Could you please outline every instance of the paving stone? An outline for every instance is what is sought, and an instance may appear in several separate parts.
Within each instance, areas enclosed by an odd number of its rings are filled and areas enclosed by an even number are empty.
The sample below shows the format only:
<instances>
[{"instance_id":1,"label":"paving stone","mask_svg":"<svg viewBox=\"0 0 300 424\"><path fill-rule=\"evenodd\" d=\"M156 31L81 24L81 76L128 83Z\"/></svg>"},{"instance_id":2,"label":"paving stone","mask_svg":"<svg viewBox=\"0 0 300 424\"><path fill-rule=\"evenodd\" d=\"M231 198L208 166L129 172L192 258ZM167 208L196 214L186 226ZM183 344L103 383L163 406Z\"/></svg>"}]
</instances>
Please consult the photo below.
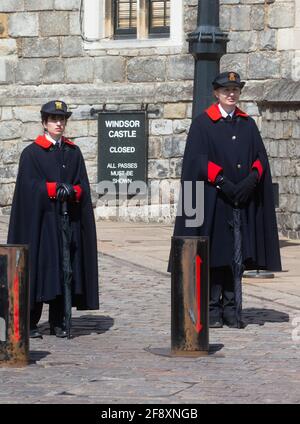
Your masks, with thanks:
<instances>
[{"instance_id":1,"label":"paving stone","mask_svg":"<svg viewBox=\"0 0 300 424\"><path fill-rule=\"evenodd\" d=\"M258 403L299 403L300 384L300 343L292 340L292 320L300 314L299 304L292 305L299 297L296 290L278 278L274 282L262 283L244 283L244 297L243 312L246 329L231 329L227 328L210 330L210 345L215 348L214 353L202 358L170 358L152 354L144 350L149 346L160 348L170 348L170 275L115 257L99 253L100 288L100 311L76 311L73 307L73 338L69 340L49 336L48 307L44 306L40 327L44 336L43 340L30 340L31 365L21 369L0 367L0 403L85 404L123 404L136 403L147 404ZM144 225L122 233L122 240L137 241L138 230L143 233L143 239L149 238L147 242L136 243L141 253L143 247L149 249L158 236L157 228L161 238L167 227L150 226L148 231ZM0 216L0 234L3 239L7 228L7 219ZM284 260L291 250L295 254L293 246L284 251ZM101 235L100 244L106 244ZM289 272L296 272L294 267Z\"/></svg>"}]
</instances>

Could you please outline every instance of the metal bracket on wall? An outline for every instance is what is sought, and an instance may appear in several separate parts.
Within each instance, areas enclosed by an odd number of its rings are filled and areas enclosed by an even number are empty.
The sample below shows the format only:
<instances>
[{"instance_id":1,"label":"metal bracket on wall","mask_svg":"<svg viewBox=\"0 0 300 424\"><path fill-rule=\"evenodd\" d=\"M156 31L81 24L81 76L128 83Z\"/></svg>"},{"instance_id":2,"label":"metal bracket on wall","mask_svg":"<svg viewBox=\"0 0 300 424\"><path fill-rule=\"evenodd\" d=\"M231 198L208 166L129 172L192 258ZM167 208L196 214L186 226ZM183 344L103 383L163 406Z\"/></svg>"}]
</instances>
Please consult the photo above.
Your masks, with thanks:
<instances>
[{"instance_id":1,"label":"metal bracket on wall","mask_svg":"<svg viewBox=\"0 0 300 424\"><path fill-rule=\"evenodd\" d=\"M106 112L118 112L122 113L129 112L139 112L143 111L147 113L147 114L151 113L152 114L159 115L160 111L159 109L149 110L148 109L149 104L147 103L141 103L140 109L125 109L113 111L108 111L106 108L107 104L105 102L102 107L102 109L99 109L91 108L90 112L91 116L93 116L99 113Z\"/></svg>"},{"instance_id":2,"label":"metal bracket on wall","mask_svg":"<svg viewBox=\"0 0 300 424\"><path fill-rule=\"evenodd\" d=\"M103 103L102 108L103 109L99 109L91 108L90 111L91 116L93 116L99 113L107 111L106 110L106 103Z\"/></svg>"}]
</instances>

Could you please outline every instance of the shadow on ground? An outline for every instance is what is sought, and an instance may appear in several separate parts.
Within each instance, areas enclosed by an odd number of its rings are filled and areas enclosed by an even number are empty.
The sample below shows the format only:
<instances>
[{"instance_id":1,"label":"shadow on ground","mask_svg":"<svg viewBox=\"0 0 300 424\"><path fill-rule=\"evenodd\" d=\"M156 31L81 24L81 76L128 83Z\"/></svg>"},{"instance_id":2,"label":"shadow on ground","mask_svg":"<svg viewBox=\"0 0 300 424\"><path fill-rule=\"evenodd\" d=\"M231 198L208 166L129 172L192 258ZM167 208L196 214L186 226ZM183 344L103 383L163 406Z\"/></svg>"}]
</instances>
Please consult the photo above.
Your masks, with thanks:
<instances>
[{"instance_id":1,"label":"shadow on ground","mask_svg":"<svg viewBox=\"0 0 300 424\"><path fill-rule=\"evenodd\" d=\"M209 355L213 355L219 351L224 347L224 344L210 343L209 346Z\"/></svg>"},{"instance_id":2,"label":"shadow on ground","mask_svg":"<svg viewBox=\"0 0 300 424\"><path fill-rule=\"evenodd\" d=\"M298 243L294 241L290 242L292 241L286 240L279 240L279 244L280 248L287 247L294 247L300 245L300 243Z\"/></svg>"},{"instance_id":3,"label":"shadow on ground","mask_svg":"<svg viewBox=\"0 0 300 424\"><path fill-rule=\"evenodd\" d=\"M80 317L72 317L72 328L71 330L72 338L93 334L101 334L107 331L112 327L114 323L114 319L109 316L84 315ZM50 333L49 325L48 323L44 323L39 326L40 331L46 335Z\"/></svg>"},{"instance_id":4,"label":"shadow on ground","mask_svg":"<svg viewBox=\"0 0 300 424\"><path fill-rule=\"evenodd\" d=\"M224 347L224 344L216 344L218 343L209 344L208 350L202 345L197 346L196 342L193 350L192 348L189 349L184 349L182 345L182 349L178 349L173 351L171 348L167 347L159 348L153 347L150 345L143 349L147 352L156 355L172 358L181 358L196 359L201 357L205 357L207 355L213 355L215 354ZM222 355L216 355L219 356L224 356Z\"/></svg>"},{"instance_id":5,"label":"shadow on ground","mask_svg":"<svg viewBox=\"0 0 300 424\"><path fill-rule=\"evenodd\" d=\"M244 308L243 311L243 321L245 326L253 324L263 325L267 322L277 323L284 322L289 322L289 315L286 313L274 310L275 309L268 309L248 308Z\"/></svg>"},{"instance_id":6,"label":"shadow on ground","mask_svg":"<svg viewBox=\"0 0 300 424\"><path fill-rule=\"evenodd\" d=\"M51 354L51 352L47 351L38 351L34 350L36 351L30 351L29 356L29 360L30 364L34 364L47 356Z\"/></svg>"}]
</instances>

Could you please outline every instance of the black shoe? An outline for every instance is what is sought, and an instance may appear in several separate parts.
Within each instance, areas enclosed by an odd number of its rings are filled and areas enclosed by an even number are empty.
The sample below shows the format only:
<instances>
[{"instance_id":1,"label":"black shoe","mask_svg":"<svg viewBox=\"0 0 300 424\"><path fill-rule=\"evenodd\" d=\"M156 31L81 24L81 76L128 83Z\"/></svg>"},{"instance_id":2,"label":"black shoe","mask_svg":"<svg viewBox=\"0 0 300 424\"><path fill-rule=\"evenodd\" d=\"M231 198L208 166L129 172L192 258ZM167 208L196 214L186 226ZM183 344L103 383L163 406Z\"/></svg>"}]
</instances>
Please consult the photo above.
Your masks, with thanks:
<instances>
[{"instance_id":1,"label":"black shoe","mask_svg":"<svg viewBox=\"0 0 300 424\"><path fill-rule=\"evenodd\" d=\"M209 322L209 328L222 328L223 326L223 322L222 318L217 318L219 319L210 319Z\"/></svg>"},{"instance_id":2,"label":"black shoe","mask_svg":"<svg viewBox=\"0 0 300 424\"><path fill-rule=\"evenodd\" d=\"M67 334L66 330L62 327L58 326L54 326L50 325L50 335L55 335L56 337L63 338L67 337Z\"/></svg>"},{"instance_id":3,"label":"black shoe","mask_svg":"<svg viewBox=\"0 0 300 424\"><path fill-rule=\"evenodd\" d=\"M236 328L240 329L245 327L244 321L238 320L234 317L227 317L227 319L224 315L224 324L228 326L230 328Z\"/></svg>"},{"instance_id":4,"label":"black shoe","mask_svg":"<svg viewBox=\"0 0 300 424\"><path fill-rule=\"evenodd\" d=\"M37 328L32 328L34 329L30 329L30 338L39 338L43 339L43 336L42 335Z\"/></svg>"}]
</instances>

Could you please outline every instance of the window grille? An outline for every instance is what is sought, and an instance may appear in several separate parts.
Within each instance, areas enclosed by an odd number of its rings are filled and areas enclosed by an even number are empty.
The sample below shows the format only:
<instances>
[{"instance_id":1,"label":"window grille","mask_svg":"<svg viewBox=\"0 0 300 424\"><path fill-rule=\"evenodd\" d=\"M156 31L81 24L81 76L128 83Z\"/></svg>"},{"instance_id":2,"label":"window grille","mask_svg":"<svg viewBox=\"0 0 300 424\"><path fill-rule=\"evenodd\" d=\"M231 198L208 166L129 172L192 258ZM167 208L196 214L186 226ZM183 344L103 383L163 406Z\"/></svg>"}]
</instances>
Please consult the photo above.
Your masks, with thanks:
<instances>
[{"instance_id":1,"label":"window grille","mask_svg":"<svg viewBox=\"0 0 300 424\"><path fill-rule=\"evenodd\" d=\"M114 18L114 33L117 38L122 37L135 37L137 32L137 0L116 0L112 3L114 4L113 10Z\"/></svg>"},{"instance_id":2,"label":"window grille","mask_svg":"<svg viewBox=\"0 0 300 424\"><path fill-rule=\"evenodd\" d=\"M149 0L149 35L155 36L156 35L163 35L168 36L170 32L170 1L168 0L163 1L159 0Z\"/></svg>"}]
</instances>

